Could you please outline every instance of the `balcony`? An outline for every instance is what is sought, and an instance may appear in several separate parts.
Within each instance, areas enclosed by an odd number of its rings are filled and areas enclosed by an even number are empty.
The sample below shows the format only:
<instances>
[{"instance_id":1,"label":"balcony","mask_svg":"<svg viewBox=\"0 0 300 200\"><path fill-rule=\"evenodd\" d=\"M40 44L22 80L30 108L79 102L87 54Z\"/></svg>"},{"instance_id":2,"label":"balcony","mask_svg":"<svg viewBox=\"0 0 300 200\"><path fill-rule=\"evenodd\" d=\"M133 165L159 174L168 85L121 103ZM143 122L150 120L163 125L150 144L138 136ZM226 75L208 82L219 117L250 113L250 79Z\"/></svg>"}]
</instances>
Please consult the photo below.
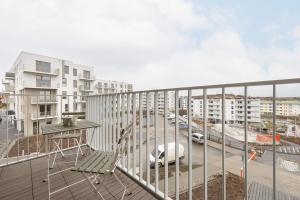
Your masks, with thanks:
<instances>
[{"instance_id":1,"label":"balcony","mask_svg":"<svg viewBox=\"0 0 300 200\"><path fill-rule=\"evenodd\" d=\"M31 120L46 119L48 119L57 118L58 116L57 112L51 111L53 112L47 111L49 112L34 112L34 110L31 114Z\"/></svg>"},{"instance_id":2,"label":"balcony","mask_svg":"<svg viewBox=\"0 0 300 200\"><path fill-rule=\"evenodd\" d=\"M79 76L79 80L92 81L96 80L95 79L95 76L94 75L88 76L86 76L80 73Z\"/></svg>"},{"instance_id":3,"label":"balcony","mask_svg":"<svg viewBox=\"0 0 300 200\"><path fill-rule=\"evenodd\" d=\"M52 90L56 90L60 87L59 83L53 81L49 81L35 80L33 82L23 81L23 83L22 87L32 89L41 89Z\"/></svg>"},{"instance_id":4,"label":"balcony","mask_svg":"<svg viewBox=\"0 0 300 200\"><path fill-rule=\"evenodd\" d=\"M80 85L79 87L79 91L90 92L94 91L90 88L92 87L83 86L85 85Z\"/></svg>"},{"instance_id":5,"label":"balcony","mask_svg":"<svg viewBox=\"0 0 300 200\"><path fill-rule=\"evenodd\" d=\"M31 99L31 104L54 104L58 103L57 98L57 96L53 96L55 95L51 96L32 96Z\"/></svg>"},{"instance_id":6,"label":"balcony","mask_svg":"<svg viewBox=\"0 0 300 200\"><path fill-rule=\"evenodd\" d=\"M15 74L12 72L6 72L5 75L5 79L8 80L15 80Z\"/></svg>"},{"instance_id":7,"label":"balcony","mask_svg":"<svg viewBox=\"0 0 300 200\"><path fill-rule=\"evenodd\" d=\"M5 85L9 84L9 81L5 79L2 79L2 84Z\"/></svg>"},{"instance_id":8,"label":"balcony","mask_svg":"<svg viewBox=\"0 0 300 200\"><path fill-rule=\"evenodd\" d=\"M15 89L14 85L6 85L5 87L5 91L10 92L14 92L15 90Z\"/></svg>"},{"instance_id":9,"label":"balcony","mask_svg":"<svg viewBox=\"0 0 300 200\"><path fill-rule=\"evenodd\" d=\"M284 152L284 145L299 146L300 130L297 136L283 135L288 144L283 141L279 146L275 125L271 127L270 123L281 124L280 118L273 113L266 124L271 135L261 134L253 129L248 113L248 107L244 108L240 117L247 120L241 124L238 117L230 122L235 124L225 124L226 108L220 103L220 115L209 115L207 101L202 104L203 115L196 119L192 118L192 113L196 108L187 103L187 110L178 109L179 99L183 96L187 98L187 102L191 102L193 92L203 90L202 98L207 99L207 94L212 90L224 88L223 95L228 88L235 87L244 88L244 94L240 97L247 100L248 96L247 90L267 85L272 87L273 100L277 101L276 90L277 86L283 87L289 84L300 84L300 79L283 80L202 86L175 88L168 88L160 90L149 90L123 93L116 95L96 95L86 96L86 119L103 125L94 131L86 131L89 139L94 132L96 139L87 141L86 145L95 150L114 151L120 136L120 130L130 124L134 125L126 147L128 156L118 164L117 171L119 175L134 181L138 188L136 191L143 191L148 190L146 194L135 194L131 199L143 199L144 195L149 199L153 198L152 194L158 199L206 199L213 200L226 199L230 200L241 199L274 199L291 199L300 199L299 187L300 179L299 150ZM43 198L47 198L47 188L41 180L45 175L45 158L29 159L33 155L25 151L26 158L20 161L15 158L5 158L3 162L5 166L0 177L0 182L9 186L0 187L0 198L6 195L11 198L18 198L21 194L39 195ZM83 186L75 189L70 189L69 193L62 193L58 198L68 197L73 198L94 198L88 188ZM169 95L174 101L174 107L170 106L158 107L158 92L168 94L174 91L175 95ZM54 182L58 184L66 183L71 184L70 180L77 180L73 171ZM17 166L30 172L21 173L22 178L9 172L13 171L20 172L15 168L5 169L12 166ZM203 135L203 142L194 142L192 135L196 132ZM118 193L116 184L112 179L106 190L113 189ZM19 182L21 187L10 189L9 185ZM144 97L149 95L153 102L148 104ZM170 109L174 110L172 120L168 119ZM28 184L24 190L22 182L26 177ZM209 122L210 117L219 117L213 123ZM168 105L168 99L159 100L164 105ZM18 164L6 166L13 159ZM33 142L32 149L37 149L38 145ZM182 116L187 115L187 120ZM262 119L260 123L266 123ZM35 196L38 200L40 196Z\"/></svg>"},{"instance_id":10,"label":"balcony","mask_svg":"<svg viewBox=\"0 0 300 200\"><path fill-rule=\"evenodd\" d=\"M60 69L59 68L53 69L51 67L50 71L47 71L37 70L35 66L34 67L24 66L23 64L23 69L24 73L28 73L40 75L58 76L59 76L60 72Z\"/></svg>"}]
</instances>

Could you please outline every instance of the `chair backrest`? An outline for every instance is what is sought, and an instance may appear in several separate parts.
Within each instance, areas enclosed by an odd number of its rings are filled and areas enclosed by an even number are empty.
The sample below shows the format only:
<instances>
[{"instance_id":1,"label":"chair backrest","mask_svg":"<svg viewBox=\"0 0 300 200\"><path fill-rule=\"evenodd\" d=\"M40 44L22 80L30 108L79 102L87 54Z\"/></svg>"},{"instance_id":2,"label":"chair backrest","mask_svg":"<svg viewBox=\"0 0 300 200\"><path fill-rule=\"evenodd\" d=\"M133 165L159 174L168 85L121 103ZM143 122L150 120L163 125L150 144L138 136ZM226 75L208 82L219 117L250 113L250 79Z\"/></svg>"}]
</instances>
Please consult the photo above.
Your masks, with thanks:
<instances>
[{"instance_id":1,"label":"chair backrest","mask_svg":"<svg viewBox=\"0 0 300 200\"><path fill-rule=\"evenodd\" d=\"M120 137L118 141L116 150L114 155L114 159L112 163L111 170L113 170L115 165L119 158L119 154L120 155L124 156L124 152L126 154L129 152L126 152L126 146L128 145L128 141L130 138L130 134L132 130L133 122L126 127L122 129L120 133Z\"/></svg>"}]
</instances>

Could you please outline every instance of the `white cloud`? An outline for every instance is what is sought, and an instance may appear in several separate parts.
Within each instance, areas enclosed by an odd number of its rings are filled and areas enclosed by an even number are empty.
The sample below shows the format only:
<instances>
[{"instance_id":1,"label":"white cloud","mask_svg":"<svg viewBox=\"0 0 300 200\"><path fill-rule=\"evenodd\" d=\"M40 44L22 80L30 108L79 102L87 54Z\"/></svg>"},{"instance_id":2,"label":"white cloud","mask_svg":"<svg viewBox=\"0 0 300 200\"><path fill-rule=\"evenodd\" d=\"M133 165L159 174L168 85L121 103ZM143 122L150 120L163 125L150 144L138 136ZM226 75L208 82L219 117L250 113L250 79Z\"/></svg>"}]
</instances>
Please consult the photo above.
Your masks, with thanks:
<instances>
[{"instance_id":1,"label":"white cloud","mask_svg":"<svg viewBox=\"0 0 300 200\"><path fill-rule=\"evenodd\" d=\"M14 0L8 1L0 0L0 43L0 64L7 70L21 50L62 58L69 59L75 62L93 66L99 78L122 80L133 82L136 89L144 89L243 81L260 80L272 78L285 78L299 75L299 47L292 50L273 47L264 49L259 49L252 47L243 41L236 26L238 19L234 14L226 10L215 7L204 7L196 2L180 0L131 0L127 1L119 0L104 0L100 1L92 0L83 1L39 0L18 1ZM293 32L295 37L298 33L296 28ZM4 75L2 69L0 75Z\"/></svg>"}]
</instances>

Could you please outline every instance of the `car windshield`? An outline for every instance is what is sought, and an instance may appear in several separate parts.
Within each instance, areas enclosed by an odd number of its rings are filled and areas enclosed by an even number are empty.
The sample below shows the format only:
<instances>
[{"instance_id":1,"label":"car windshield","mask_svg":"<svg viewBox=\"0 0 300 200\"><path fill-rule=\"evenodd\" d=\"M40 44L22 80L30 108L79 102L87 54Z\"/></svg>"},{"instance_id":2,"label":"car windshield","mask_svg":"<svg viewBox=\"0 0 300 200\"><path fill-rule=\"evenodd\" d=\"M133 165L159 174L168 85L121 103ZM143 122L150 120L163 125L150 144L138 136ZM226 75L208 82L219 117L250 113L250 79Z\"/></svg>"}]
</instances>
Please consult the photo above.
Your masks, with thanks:
<instances>
[{"instance_id":1,"label":"car windshield","mask_svg":"<svg viewBox=\"0 0 300 200\"><path fill-rule=\"evenodd\" d=\"M153 157L155 157L155 149L154 149L151 154L152 154ZM158 150L158 158L159 156L161 153L162 152Z\"/></svg>"}]
</instances>

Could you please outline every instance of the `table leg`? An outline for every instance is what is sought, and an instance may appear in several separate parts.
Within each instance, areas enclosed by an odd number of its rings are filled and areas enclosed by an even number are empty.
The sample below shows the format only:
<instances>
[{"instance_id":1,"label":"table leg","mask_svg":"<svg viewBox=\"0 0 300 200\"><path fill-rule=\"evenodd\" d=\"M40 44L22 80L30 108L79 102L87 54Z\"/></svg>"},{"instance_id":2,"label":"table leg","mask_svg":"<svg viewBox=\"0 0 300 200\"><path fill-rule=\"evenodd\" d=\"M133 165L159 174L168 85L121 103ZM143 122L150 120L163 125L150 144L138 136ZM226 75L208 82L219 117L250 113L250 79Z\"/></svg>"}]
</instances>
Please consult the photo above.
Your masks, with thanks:
<instances>
[{"instance_id":1,"label":"table leg","mask_svg":"<svg viewBox=\"0 0 300 200\"><path fill-rule=\"evenodd\" d=\"M48 145L48 135L45 135L44 138L45 142L44 140L45 144L45 153L48 153L49 152Z\"/></svg>"}]
</instances>

